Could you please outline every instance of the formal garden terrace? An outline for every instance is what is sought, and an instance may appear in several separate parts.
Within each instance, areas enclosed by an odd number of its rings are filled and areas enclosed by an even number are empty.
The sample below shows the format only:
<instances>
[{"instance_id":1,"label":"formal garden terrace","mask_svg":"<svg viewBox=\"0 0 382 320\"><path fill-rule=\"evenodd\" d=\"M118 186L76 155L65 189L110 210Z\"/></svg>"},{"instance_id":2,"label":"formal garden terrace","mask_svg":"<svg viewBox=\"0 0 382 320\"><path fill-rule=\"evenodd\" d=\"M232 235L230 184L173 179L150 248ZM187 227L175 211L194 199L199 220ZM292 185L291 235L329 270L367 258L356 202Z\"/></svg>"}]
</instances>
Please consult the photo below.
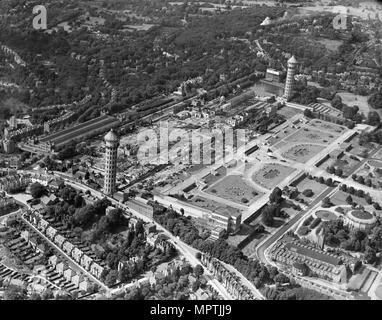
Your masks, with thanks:
<instances>
[{"instance_id":1,"label":"formal garden terrace","mask_svg":"<svg viewBox=\"0 0 382 320\"><path fill-rule=\"evenodd\" d=\"M319 153L325 149L325 147L321 145L315 144L295 144L297 145L284 147L283 149L282 156L287 159L297 162L301 163L305 163L311 159Z\"/></svg>"},{"instance_id":2,"label":"formal garden terrace","mask_svg":"<svg viewBox=\"0 0 382 320\"><path fill-rule=\"evenodd\" d=\"M233 202L239 204L248 206L264 195L263 193L252 186L247 182L243 176L239 175L229 175L214 184L206 190L207 193Z\"/></svg>"},{"instance_id":3,"label":"formal garden terrace","mask_svg":"<svg viewBox=\"0 0 382 320\"><path fill-rule=\"evenodd\" d=\"M308 126L305 126L297 131L297 132L287 137L284 141L290 142L293 143L310 143L327 145L331 143L335 140L340 136L340 134L336 134L325 131L319 130L314 129Z\"/></svg>"},{"instance_id":4,"label":"formal garden terrace","mask_svg":"<svg viewBox=\"0 0 382 320\"><path fill-rule=\"evenodd\" d=\"M309 122L309 126L313 127L322 131L325 131L333 134L339 136L346 132L348 130L346 127L335 124L317 119L314 119Z\"/></svg>"},{"instance_id":5,"label":"formal garden terrace","mask_svg":"<svg viewBox=\"0 0 382 320\"><path fill-rule=\"evenodd\" d=\"M332 143L342 135L348 131L345 127L324 121L316 119L308 121L304 124L305 120L300 120L298 119L292 123L285 126L275 133L268 141L269 145L273 146L273 148L278 149L288 159L296 161L297 158L301 158L303 163L310 159L313 154L316 154Z\"/></svg>"},{"instance_id":6,"label":"formal garden terrace","mask_svg":"<svg viewBox=\"0 0 382 320\"><path fill-rule=\"evenodd\" d=\"M257 171L252 174L252 181L267 189L271 190L272 189L283 181L295 171L295 169L281 164L273 163L265 164L261 169Z\"/></svg>"}]
</instances>

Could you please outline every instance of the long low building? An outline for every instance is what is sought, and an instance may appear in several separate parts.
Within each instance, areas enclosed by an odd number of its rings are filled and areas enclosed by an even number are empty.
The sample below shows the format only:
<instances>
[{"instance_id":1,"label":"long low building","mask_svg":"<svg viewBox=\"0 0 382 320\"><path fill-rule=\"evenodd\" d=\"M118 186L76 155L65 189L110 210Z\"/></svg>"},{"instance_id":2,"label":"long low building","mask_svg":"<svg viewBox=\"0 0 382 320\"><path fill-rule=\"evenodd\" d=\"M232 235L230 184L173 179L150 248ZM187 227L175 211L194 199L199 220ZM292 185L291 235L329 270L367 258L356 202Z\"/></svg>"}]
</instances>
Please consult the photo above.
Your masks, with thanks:
<instances>
[{"instance_id":1,"label":"long low building","mask_svg":"<svg viewBox=\"0 0 382 320\"><path fill-rule=\"evenodd\" d=\"M335 255L302 243L301 244L298 240L287 238L278 242L270 251L270 258L274 261L276 261L290 268L293 274L300 276L308 275L311 271L316 276L338 283L342 283L346 282L347 275L346 266L350 261L344 261L339 257Z\"/></svg>"},{"instance_id":2,"label":"long low building","mask_svg":"<svg viewBox=\"0 0 382 320\"><path fill-rule=\"evenodd\" d=\"M101 134L119 125L120 123L119 119L108 115L102 115L102 116L75 126L55 133L40 139L39 146L44 148L48 150L62 147L66 145L72 141L76 141L83 140L89 137Z\"/></svg>"},{"instance_id":3,"label":"long low building","mask_svg":"<svg viewBox=\"0 0 382 320\"><path fill-rule=\"evenodd\" d=\"M240 229L241 221L241 213L234 212L230 212L229 210L224 208L220 208L214 211L199 207L189 203L177 199L173 197L157 194L154 197L154 201L156 201L160 204L166 207L172 207L176 211L182 213L186 216L191 216L191 217L200 219L200 218L204 219L210 223L214 231L218 227L219 229L223 229L230 233L236 232Z\"/></svg>"}]
</instances>

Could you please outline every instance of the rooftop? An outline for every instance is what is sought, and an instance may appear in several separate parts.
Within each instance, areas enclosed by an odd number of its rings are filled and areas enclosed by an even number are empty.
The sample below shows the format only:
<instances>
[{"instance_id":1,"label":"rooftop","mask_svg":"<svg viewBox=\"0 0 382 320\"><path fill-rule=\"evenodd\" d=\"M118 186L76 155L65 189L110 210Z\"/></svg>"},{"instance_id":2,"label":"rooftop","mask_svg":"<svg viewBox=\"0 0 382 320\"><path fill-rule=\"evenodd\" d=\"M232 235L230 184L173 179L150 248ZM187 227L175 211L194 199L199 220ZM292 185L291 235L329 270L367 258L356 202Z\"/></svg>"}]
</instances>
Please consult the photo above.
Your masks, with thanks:
<instances>
[{"instance_id":1,"label":"rooftop","mask_svg":"<svg viewBox=\"0 0 382 320\"><path fill-rule=\"evenodd\" d=\"M116 134L112 128L105 136L105 138L104 136L105 141L110 142L118 142L119 140L118 136Z\"/></svg>"},{"instance_id":2,"label":"rooftop","mask_svg":"<svg viewBox=\"0 0 382 320\"><path fill-rule=\"evenodd\" d=\"M294 55L288 60L288 64L297 64L298 62Z\"/></svg>"},{"instance_id":3,"label":"rooftop","mask_svg":"<svg viewBox=\"0 0 382 320\"><path fill-rule=\"evenodd\" d=\"M286 244L286 248L291 251L296 253L307 257L313 259L335 266L339 265L341 261L339 258L329 255L323 251L319 251L309 247L301 246L295 243L290 242Z\"/></svg>"}]
</instances>

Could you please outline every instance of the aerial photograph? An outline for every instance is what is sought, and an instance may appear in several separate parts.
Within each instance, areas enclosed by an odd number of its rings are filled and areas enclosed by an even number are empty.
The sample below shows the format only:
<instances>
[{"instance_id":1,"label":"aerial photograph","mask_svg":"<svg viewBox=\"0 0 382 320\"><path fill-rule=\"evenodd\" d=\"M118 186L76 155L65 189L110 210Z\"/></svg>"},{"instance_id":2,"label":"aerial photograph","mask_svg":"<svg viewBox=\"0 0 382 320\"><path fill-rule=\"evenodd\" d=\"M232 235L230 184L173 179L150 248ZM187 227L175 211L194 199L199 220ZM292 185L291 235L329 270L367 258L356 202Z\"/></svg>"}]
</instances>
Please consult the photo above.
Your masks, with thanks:
<instances>
[{"instance_id":1,"label":"aerial photograph","mask_svg":"<svg viewBox=\"0 0 382 320\"><path fill-rule=\"evenodd\" d=\"M229 315L235 307L235 300L296 300L382 300L382 1L365 0L0 0L0 300L147 300L148 315L170 315L182 318L187 312L196 315Z\"/></svg>"}]
</instances>

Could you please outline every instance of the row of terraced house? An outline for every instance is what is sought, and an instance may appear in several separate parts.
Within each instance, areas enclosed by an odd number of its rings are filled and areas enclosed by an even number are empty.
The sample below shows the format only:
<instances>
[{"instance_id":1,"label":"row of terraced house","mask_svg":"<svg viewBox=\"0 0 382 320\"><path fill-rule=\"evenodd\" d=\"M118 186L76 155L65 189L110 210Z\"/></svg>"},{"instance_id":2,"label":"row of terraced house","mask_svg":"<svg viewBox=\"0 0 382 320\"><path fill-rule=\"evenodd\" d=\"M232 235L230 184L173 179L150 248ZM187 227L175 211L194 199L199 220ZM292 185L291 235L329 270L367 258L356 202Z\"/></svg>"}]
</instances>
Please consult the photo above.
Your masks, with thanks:
<instances>
[{"instance_id":1,"label":"row of terraced house","mask_svg":"<svg viewBox=\"0 0 382 320\"><path fill-rule=\"evenodd\" d=\"M69 241L63 236L59 234L58 230L51 226L49 222L42 217L42 215L37 212L29 212L24 213L23 218L33 225L44 234L70 257L86 270L90 272L90 273L99 280L104 269L104 267L102 266L91 257Z\"/></svg>"},{"instance_id":2,"label":"row of terraced house","mask_svg":"<svg viewBox=\"0 0 382 320\"><path fill-rule=\"evenodd\" d=\"M230 271L218 260L207 254L202 254L201 261L204 266L216 276L221 278L221 281L224 286L231 295L233 297L238 300L255 300L253 295L249 288L248 288L242 284L240 278L234 273Z\"/></svg>"}]
</instances>

